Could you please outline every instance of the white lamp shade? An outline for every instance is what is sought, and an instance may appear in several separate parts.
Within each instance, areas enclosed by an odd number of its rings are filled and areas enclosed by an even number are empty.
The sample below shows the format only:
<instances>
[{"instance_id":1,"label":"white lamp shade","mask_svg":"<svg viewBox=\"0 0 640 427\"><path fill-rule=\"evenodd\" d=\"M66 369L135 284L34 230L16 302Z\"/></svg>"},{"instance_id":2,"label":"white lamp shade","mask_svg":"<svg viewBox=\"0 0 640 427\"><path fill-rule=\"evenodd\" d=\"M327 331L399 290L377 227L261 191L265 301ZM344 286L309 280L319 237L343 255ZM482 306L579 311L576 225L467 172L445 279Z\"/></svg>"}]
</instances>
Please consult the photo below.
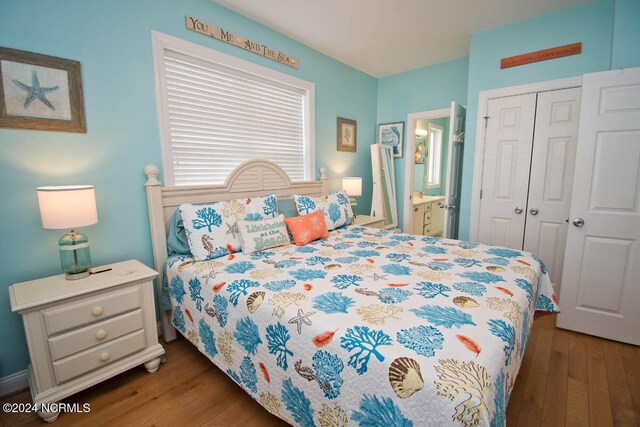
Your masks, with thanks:
<instances>
[{"instance_id":1,"label":"white lamp shade","mask_svg":"<svg viewBox=\"0 0 640 427\"><path fill-rule=\"evenodd\" d=\"M56 186L40 187L37 189L38 199L43 228L48 229L71 229L96 224L98 220L94 187L89 185L77 185L73 186Z\"/></svg>"},{"instance_id":2,"label":"white lamp shade","mask_svg":"<svg viewBox=\"0 0 640 427\"><path fill-rule=\"evenodd\" d=\"M348 196L362 196L362 177L342 177L342 188Z\"/></svg>"}]
</instances>

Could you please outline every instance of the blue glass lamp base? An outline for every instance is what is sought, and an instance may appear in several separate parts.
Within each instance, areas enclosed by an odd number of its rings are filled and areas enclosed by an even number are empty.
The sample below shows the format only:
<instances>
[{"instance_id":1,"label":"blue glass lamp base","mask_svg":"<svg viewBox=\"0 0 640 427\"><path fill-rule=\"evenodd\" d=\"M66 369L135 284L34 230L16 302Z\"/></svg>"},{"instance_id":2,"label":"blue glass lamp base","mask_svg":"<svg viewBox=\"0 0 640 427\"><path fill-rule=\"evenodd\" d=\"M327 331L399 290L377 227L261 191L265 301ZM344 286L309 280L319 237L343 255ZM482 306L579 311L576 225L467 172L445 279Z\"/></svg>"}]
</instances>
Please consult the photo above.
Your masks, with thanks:
<instances>
[{"instance_id":1,"label":"blue glass lamp base","mask_svg":"<svg viewBox=\"0 0 640 427\"><path fill-rule=\"evenodd\" d=\"M61 265L67 280L76 280L88 277L90 275L91 259L88 240L87 236L72 230L60 238L58 242L60 254Z\"/></svg>"},{"instance_id":2,"label":"blue glass lamp base","mask_svg":"<svg viewBox=\"0 0 640 427\"><path fill-rule=\"evenodd\" d=\"M85 278L89 276L90 274L90 270L87 270L87 271L75 274L65 273L65 279L68 280L76 280Z\"/></svg>"}]
</instances>

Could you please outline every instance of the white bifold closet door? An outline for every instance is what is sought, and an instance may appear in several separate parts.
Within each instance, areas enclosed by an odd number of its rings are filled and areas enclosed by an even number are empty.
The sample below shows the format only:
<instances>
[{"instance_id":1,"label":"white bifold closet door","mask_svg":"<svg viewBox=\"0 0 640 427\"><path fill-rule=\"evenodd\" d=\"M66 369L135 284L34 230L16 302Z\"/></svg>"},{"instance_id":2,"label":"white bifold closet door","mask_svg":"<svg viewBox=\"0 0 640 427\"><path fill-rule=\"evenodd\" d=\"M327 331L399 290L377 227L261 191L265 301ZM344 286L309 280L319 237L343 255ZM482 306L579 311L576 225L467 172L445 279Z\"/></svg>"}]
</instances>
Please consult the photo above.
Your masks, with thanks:
<instances>
[{"instance_id":1,"label":"white bifold closet door","mask_svg":"<svg viewBox=\"0 0 640 427\"><path fill-rule=\"evenodd\" d=\"M523 250L539 255L548 269L552 281L558 289L561 282L571 201L572 186L574 173L580 110L581 88L544 92L538 94L528 197Z\"/></svg>"},{"instance_id":2,"label":"white bifold closet door","mask_svg":"<svg viewBox=\"0 0 640 427\"><path fill-rule=\"evenodd\" d=\"M542 258L549 270L553 283L560 284L570 208L580 104L580 88L536 93L489 100L479 227L479 241L484 243L533 252Z\"/></svg>"},{"instance_id":3,"label":"white bifold closet door","mask_svg":"<svg viewBox=\"0 0 640 427\"><path fill-rule=\"evenodd\" d=\"M479 239L481 243L518 249L522 249L529 178L533 132L535 117L536 93L489 100L482 184L482 190L479 225Z\"/></svg>"},{"instance_id":4,"label":"white bifold closet door","mask_svg":"<svg viewBox=\"0 0 640 427\"><path fill-rule=\"evenodd\" d=\"M562 290L559 298L561 312L557 319L557 326L640 346L640 68L585 74L583 81L579 145L577 149L575 174Z\"/></svg>"}]
</instances>

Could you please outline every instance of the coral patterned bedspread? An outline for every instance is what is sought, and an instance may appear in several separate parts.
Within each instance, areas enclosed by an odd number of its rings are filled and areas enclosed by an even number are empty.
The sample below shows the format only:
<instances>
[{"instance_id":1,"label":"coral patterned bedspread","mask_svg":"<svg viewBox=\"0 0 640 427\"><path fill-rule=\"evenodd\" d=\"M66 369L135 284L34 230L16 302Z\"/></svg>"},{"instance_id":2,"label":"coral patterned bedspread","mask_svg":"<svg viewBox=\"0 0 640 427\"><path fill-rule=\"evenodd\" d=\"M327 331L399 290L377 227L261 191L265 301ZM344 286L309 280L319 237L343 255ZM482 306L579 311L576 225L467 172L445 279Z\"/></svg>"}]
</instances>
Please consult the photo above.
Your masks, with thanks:
<instances>
[{"instance_id":1,"label":"coral patterned bedspread","mask_svg":"<svg viewBox=\"0 0 640 427\"><path fill-rule=\"evenodd\" d=\"M520 366L535 310L556 312L557 307L548 275L542 261L530 253L460 241L408 235L352 226L329 233L329 238L301 247L290 245L248 255L239 254L197 263L184 256L168 259L167 272L175 327L270 412L296 426L386 426L504 425L507 402Z\"/></svg>"}]
</instances>

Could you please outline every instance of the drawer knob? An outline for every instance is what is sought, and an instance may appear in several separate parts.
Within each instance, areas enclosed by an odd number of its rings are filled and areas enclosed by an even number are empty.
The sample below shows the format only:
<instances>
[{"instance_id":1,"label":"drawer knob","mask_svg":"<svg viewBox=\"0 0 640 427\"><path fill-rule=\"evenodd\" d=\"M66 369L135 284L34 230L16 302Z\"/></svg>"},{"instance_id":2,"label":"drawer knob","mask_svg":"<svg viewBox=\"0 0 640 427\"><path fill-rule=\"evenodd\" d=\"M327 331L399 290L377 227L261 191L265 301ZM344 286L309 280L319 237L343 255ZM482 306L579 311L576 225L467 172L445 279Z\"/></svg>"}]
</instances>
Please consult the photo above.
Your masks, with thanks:
<instances>
[{"instance_id":1,"label":"drawer knob","mask_svg":"<svg viewBox=\"0 0 640 427\"><path fill-rule=\"evenodd\" d=\"M102 306L97 306L92 309L92 314L97 317L103 314L104 310Z\"/></svg>"},{"instance_id":2,"label":"drawer knob","mask_svg":"<svg viewBox=\"0 0 640 427\"><path fill-rule=\"evenodd\" d=\"M97 331L95 337L97 338L95 339L101 340L105 339L107 335L107 332L104 330L101 330Z\"/></svg>"},{"instance_id":3,"label":"drawer knob","mask_svg":"<svg viewBox=\"0 0 640 427\"><path fill-rule=\"evenodd\" d=\"M99 357L101 361L105 362L105 361L109 360L110 356L111 355L107 352L102 352Z\"/></svg>"}]
</instances>

